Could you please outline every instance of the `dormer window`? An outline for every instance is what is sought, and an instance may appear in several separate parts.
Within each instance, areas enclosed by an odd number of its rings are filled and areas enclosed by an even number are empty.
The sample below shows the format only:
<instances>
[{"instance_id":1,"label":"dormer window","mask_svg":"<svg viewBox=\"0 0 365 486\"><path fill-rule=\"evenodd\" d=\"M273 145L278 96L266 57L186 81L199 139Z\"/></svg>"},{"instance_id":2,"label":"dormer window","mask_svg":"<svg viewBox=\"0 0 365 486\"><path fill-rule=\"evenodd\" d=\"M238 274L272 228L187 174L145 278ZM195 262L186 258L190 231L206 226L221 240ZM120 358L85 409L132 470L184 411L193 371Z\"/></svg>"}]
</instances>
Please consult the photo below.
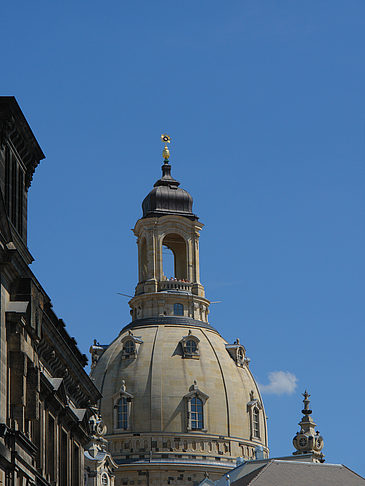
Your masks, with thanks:
<instances>
[{"instance_id":1,"label":"dormer window","mask_svg":"<svg viewBox=\"0 0 365 486\"><path fill-rule=\"evenodd\" d=\"M131 355L135 353L135 344L133 340L132 339L128 339L124 344L123 349L124 353L128 355Z\"/></svg>"},{"instance_id":2,"label":"dormer window","mask_svg":"<svg viewBox=\"0 0 365 486\"><path fill-rule=\"evenodd\" d=\"M248 410L250 420L251 440L256 440L261 438L260 425L260 419L262 408L261 401L257 398L255 398L254 391L250 391L250 400L247 406L247 412Z\"/></svg>"},{"instance_id":3,"label":"dormer window","mask_svg":"<svg viewBox=\"0 0 365 486\"><path fill-rule=\"evenodd\" d=\"M183 304L179 303L175 303L174 306L174 315L179 316L183 316L184 314L184 308Z\"/></svg>"},{"instance_id":4,"label":"dormer window","mask_svg":"<svg viewBox=\"0 0 365 486\"><path fill-rule=\"evenodd\" d=\"M113 396L114 410L114 428L119 431L123 431L130 430L131 426L130 420L131 414L131 408L133 399L133 395L127 392L126 384L124 380L122 380L122 384L119 393Z\"/></svg>"},{"instance_id":5,"label":"dormer window","mask_svg":"<svg viewBox=\"0 0 365 486\"><path fill-rule=\"evenodd\" d=\"M122 345L123 343L122 352L122 359L134 359L136 358L138 353L138 349L140 345L143 341L139 338L133 335L133 334L130 330L127 335L122 338Z\"/></svg>"},{"instance_id":6,"label":"dormer window","mask_svg":"<svg viewBox=\"0 0 365 486\"><path fill-rule=\"evenodd\" d=\"M193 385L189 388L189 392L184 398L186 402L187 422L187 430L195 431L196 430L205 430L204 417L204 413L207 401L209 396L202 392L198 387L196 380L195 379Z\"/></svg>"},{"instance_id":7,"label":"dormer window","mask_svg":"<svg viewBox=\"0 0 365 486\"><path fill-rule=\"evenodd\" d=\"M246 356L246 352L244 346L240 344L240 343L239 339L235 339L237 340L232 344L226 344L225 346L232 359L234 360L237 366L241 367L248 366L250 360Z\"/></svg>"},{"instance_id":8,"label":"dormer window","mask_svg":"<svg viewBox=\"0 0 365 486\"><path fill-rule=\"evenodd\" d=\"M199 344L200 340L195 336L193 335L191 330L189 330L188 336L184 336L180 342L182 350L182 355L184 358L199 359Z\"/></svg>"},{"instance_id":9,"label":"dormer window","mask_svg":"<svg viewBox=\"0 0 365 486\"><path fill-rule=\"evenodd\" d=\"M186 341L185 346L186 352L191 355L197 352L197 344L195 340L191 339L190 339Z\"/></svg>"}]
</instances>

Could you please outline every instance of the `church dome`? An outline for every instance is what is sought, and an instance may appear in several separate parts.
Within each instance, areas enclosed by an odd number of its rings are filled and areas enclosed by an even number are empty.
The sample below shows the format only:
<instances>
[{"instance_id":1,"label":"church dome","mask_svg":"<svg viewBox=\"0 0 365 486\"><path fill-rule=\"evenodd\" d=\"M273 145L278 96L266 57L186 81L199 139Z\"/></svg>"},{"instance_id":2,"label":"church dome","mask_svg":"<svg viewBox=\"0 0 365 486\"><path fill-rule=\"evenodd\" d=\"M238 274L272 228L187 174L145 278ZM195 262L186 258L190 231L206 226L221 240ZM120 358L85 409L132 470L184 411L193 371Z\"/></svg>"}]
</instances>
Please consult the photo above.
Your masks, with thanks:
<instances>
[{"instance_id":1,"label":"church dome","mask_svg":"<svg viewBox=\"0 0 365 486\"><path fill-rule=\"evenodd\" d=\"M170 484L193 486L201 481L207 472L215 480L235 465L237 456L253 460L257 446L268 456L266 417L258 387L251 373L245 347L237 340L229 344L208 321L210 301L205 297L205 290L200 280L199 251L199 238L203 225L192 212L192 198L187 192L178 188L179 183L170 176L169 153L165 145L163 175L143 202L143 217L137 221L133 231L137 238L138 254L138 281L134 295L129 302L132 321L122 329L117 338L109 345L94 344L91 348L92 360L91 376L103 397L100 402L100 412L107 426L110 451L119 467L116 472L117 484L132 484L164 486ZM165 248L170 249L175 263L168 268L169 275L164 274Z\"/></svg>"},{"instance_id":2,"label":"church dome","mask_svg":"<svg viewBox=\"0 0 365 486\"><path fill-rule=\"evenodd\" d=\"M187 459L204 458L204 462L219 461L222 467L228 463L234 464L236 457L254 458L255 446L262 445L267 450L266 421L258 388L248 366L244 348L239 342L229 345L212 326L192 319L163 317L154 319L141 319L126 327L102 355L92 373L92 377L103 396L101 403L101 414L112 437L120 433L115 448L111 450L117 463L133 456L141 460L147 450L162 454L166 458L175 459L179 456ZM119 430L116 405L123 393L129 394L130 414L125 430ZM201 419L188 403L195 397L199 398L202 409ZM196 419L202 423L191 422Z\"/></svg>"},{"instance_id":3,"label":"church dome","mask_svg":"<svg viewBox=\"0 0 365 486\"><path fill-rule=\"evenodd\" d=\"M178 187L181 184L171 176L171 165L166 161L162 167L162 178L157 181L154 185L154 187L146 197L142 203L143 217L157 217L169 214L183 216L192 219L198 219L192 212L193 199L189 193L183 189Z\"/></svg>"}]
</instances>

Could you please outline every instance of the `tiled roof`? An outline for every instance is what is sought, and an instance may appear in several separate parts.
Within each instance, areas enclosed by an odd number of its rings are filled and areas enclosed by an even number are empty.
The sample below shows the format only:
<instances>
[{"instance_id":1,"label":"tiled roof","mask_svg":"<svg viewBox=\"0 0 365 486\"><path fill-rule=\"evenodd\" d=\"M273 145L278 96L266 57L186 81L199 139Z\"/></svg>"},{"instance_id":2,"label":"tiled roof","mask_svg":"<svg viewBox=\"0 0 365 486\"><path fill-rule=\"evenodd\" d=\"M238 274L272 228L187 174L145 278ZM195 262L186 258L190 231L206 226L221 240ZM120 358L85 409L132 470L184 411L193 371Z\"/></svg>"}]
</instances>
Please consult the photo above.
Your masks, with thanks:
<instances>
[{"instance_id":1,"label":"tiled roof","mask_svg":"<svg viewBox=\"0 0 365 486\"><path fill-rule=\"evenodd\" d=\"M246 473L239 479L231 483L231 486L315 486L365 486L365 479L361 477L343 465L312 463L289 461L272 460L266 464L254 469L251 468L243 469Z\"/></svg>"}]
</instances>

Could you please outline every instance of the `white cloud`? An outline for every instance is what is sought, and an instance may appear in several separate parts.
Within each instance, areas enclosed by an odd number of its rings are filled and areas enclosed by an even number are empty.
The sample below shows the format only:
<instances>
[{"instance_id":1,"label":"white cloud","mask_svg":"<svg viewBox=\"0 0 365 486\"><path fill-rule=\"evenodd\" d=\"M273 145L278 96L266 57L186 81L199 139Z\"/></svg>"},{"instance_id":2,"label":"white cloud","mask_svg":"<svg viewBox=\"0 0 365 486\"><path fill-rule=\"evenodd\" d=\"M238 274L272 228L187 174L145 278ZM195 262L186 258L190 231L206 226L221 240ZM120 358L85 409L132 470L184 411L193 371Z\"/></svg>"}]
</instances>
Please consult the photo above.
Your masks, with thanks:
<instances>
[{"instance_id":1,"label":"white cloud","mask_svg":"<svg viewBox=\"0 0 365 486\"><path fill-rule=\"evenodd\" d=\"M260 391L263 393L268 393L280 395L283 394L293 394L297 387L297 377L293 374L287 371L273 371L268 374L269 384L265 385L259 385Z\"/></svg>"}]
</instances>

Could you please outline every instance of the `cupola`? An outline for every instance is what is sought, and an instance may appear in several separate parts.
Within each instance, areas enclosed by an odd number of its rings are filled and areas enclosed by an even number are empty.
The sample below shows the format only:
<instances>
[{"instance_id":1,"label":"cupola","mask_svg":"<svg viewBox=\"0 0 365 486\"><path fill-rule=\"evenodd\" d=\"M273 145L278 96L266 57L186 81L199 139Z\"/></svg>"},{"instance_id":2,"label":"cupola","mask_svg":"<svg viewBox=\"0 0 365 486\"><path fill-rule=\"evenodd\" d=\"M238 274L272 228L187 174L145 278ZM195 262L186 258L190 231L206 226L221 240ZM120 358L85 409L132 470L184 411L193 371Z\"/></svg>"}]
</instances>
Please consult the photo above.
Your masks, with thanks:
<instances>
[{"instance_id":1,"label":"cupola","mask_svg":"<svg viewBox=\"0 0 365 486\"><path fill-rule=\"evenodd\" d=\"M143 218L154 217L158 217L166 215L172 215L183 216L193 220L198 220L197 216L192 211L193 199L189 193L183 189L179 187L180 183L171 176L171 166L169 163L170 154L166 144L170 142L170 137L164 134L160 137L165 144L163 152L164 163L162 166L162 176L154 185L154 187L146 197L142 204L143 214Z\"/></svg>"},{"instance_id":2,"label":"cupola","mask_svg":"<svg viewBox=\"0 0 365 486\"><path fill-rule=\"evenodd\" d=\"M183 216L193 220L198 220L197 216L193 214L192 210L193 200L191 195L183 189L178 187L181 184L171 176L171 166L166 160L162 167L162 178L157 181L154 185L154 187L146 197L142 204L143 214L143 218L164 216L165 215L174 215Z\"/></svg>"}]
</instances>

